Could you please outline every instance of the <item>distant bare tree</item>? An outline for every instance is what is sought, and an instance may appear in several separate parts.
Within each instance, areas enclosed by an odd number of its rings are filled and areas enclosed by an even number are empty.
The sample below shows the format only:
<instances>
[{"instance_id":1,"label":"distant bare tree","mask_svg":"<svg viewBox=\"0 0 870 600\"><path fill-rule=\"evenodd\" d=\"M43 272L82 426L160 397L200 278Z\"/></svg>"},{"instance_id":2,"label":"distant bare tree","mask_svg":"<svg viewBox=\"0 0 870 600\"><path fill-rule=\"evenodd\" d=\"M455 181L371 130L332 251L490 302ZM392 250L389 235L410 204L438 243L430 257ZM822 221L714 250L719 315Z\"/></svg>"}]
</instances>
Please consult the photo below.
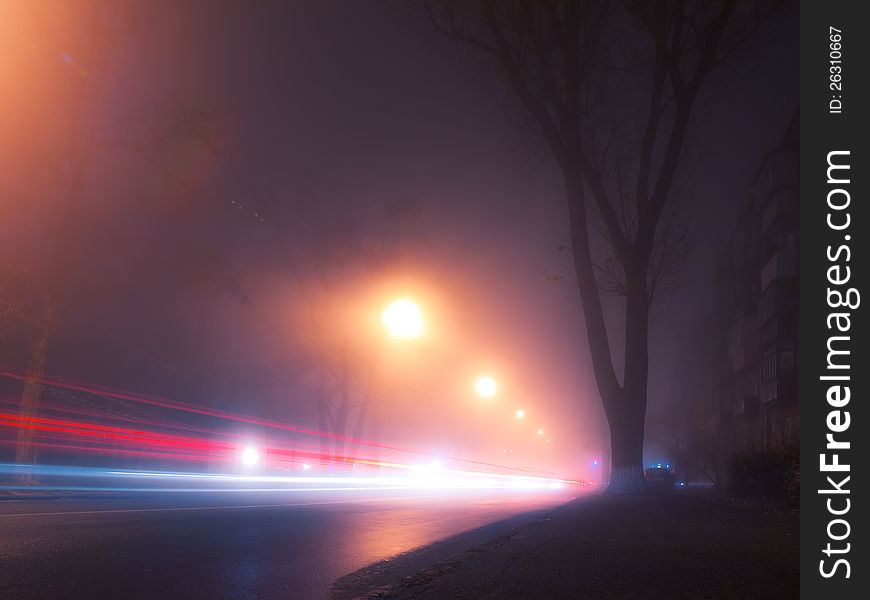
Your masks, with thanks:
<instances>
[{"instance_id":1,"label":"distant bare tree","mask_svg":"<svg viewBox=\"0 0 870 600\"><path fill-rule=\"evenodd\" d=\"M611 433L611 493L645 492L642 465L649 362L648 341L650 307L655 294L673 284L673 277L689 249L678 225L675 186L700 92L713 69L743 49L780 2L738 2L734 0L658 0L654 2L595 0L430 0L423 3L431 22L446 37L481 52L499 65L513 94L530 117L561 171L568 207L573 264L584 315L593 369ZM621 381L616 372L600 293L615 292L624 298L623 371ZM611 251L596 258L598 224Z\"/></svg>"},{"instance_id":2,"label":"distant bare tree","mask_svg":"<svg viewBox=\"0 0 870 600\"><path fill-rule=\"evenodd\" d=\"M293 205L288 225L281 231L290 251L290 272L299 295L300 327L298 340L301 344L306 382L311 392L320 430L336 435L333 439L321 437L321 454L328 460L351 456L358 451L365 430L379 427L380 403L375 387L377 365L381 350L378 338L380 330L357 332L357 323L348 324L342 321L347 310L355 308L358 300L348 293L354 286L382 275L394 264L417 208L413 202L406 199L389 202L359 203L350 206L345 201L319 196L314 201Z\"/></svg>"},{"instance_id":3,"label":"distant bare tree","mask_svg":"<svg viewBox=\"0 0 870 600\"><path fill-rule=\"evenodd\" d=\"M687 437L675 439L667 449L678 469L687 480L703 481L708 480L718 489L723 489L728 456L727 452L718 444L716 439L707 432L694 432Z\"/></svg>"}]
</instances>

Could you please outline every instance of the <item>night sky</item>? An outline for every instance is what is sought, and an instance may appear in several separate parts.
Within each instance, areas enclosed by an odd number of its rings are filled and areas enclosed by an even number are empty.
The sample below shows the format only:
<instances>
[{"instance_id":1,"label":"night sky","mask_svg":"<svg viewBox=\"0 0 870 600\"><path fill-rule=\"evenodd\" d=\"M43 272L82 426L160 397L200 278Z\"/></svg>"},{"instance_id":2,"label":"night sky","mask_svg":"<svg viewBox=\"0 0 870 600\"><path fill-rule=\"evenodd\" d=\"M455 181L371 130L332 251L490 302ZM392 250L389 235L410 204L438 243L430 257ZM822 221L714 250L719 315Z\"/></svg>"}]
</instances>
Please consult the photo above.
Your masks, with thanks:
<instances>
[{"instance_id":1,"label":"night sky","mask_svg":"<svg viewBox=\"0 0 870 600\"><path fill-rule=\"evenodd\" d=\"M591 375L577 291L551 276L571 273L560 179L542 144L529 134L495 67L442 38L421 15L400 2L203 2L59 3L16 20L0 17L0 267L28 265L55 277L47 254L58 227L74 231L63 322L50 355L49 372L300 423L313 423L311 339L353 344L379 356L376 377L394 404L382 437L440 453L480 444L496 457L512 424L508 413L520 406L553 437L555 450L533 456L547 466L573 467L604 447L604 418ZM766 153L777 144L797 109L797 18L786 13L747 59L716 73L702 100L682 184L695 247L680 290L662 299L653 314L649 439L667 439L674 418L679 374L689 334L704 315L715 261L750 194L752 176ZM382 348L376 313L385 300L403 295L418 297L427 318L427 334L416 348ZM68 177L66 140L76 93L80 93L81 147L86 148L83 206L70 221L60 216ZM490 371L502 385L497 407L482 407L471 391L473 378ZM10 341L2 362L22 363L21 348Z\"/></svg>"}]
</instances>

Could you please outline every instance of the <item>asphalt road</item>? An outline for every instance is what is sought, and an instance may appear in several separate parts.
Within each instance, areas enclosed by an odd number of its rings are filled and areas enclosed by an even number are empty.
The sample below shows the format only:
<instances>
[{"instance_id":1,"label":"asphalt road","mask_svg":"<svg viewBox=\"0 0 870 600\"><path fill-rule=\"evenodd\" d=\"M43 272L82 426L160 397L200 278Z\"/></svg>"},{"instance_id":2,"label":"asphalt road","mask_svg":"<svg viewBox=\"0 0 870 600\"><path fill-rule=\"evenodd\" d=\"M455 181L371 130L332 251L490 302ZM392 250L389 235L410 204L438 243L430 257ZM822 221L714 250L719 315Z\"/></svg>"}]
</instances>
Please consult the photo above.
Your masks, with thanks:
<instances>
[{"instance_id":1,"label":"asphalt road","mask_svg":"<svg viewBox=\"0 0 870 600\"><path fill-rule=\"evenodd\" d=\"M346 491L337 492L217 493L161 493L101 498L65 498L0 502L0 596L3 600L70 598L252 599L257 598L315 599L325 597L333 580L365 566L472 529L476 532L438 547L439 556L428 556L427 560L438 560L465 549L475 535L480 543L575 496L577 491L481 491L457 493L430 491ZM404 561L409 572L427 565L414 564L413 554Z\"/></svg>"}]
</instances>

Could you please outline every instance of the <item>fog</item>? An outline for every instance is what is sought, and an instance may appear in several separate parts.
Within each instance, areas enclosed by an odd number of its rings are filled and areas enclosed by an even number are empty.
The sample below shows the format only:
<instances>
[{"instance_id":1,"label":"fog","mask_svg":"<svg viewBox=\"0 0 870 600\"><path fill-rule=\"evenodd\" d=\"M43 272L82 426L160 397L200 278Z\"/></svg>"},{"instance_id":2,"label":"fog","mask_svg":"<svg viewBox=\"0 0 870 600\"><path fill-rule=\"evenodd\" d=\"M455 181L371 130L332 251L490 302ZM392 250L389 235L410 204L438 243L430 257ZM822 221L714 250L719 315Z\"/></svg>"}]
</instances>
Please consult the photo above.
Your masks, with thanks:
<instances>
[{"instance_id":1,"label":"fog","mask_svg":"<svg viewBox=\"0 0 870 600\"><path fill-rule=\"evenodd\" d=\"M5 3L0 9L0 262L6 290L14 289L36 317L4 320L1 363L24 369L33 325L46 294L62 306L49 349L47 373L318 428L318 405L347 379L352 409L344 432L426 452L583 477L596 477L591 461L607 451L607 427L591 372L580 303L574 286L558 277L572 272L560 178L540 143L528 135L496 70L443 39L422 16L405 6L379 2L173 3ZM685 180L694 249L681 287L662 299L653 312L651 384L647 439L665 443L682 411L681 370L710 288L710 269L748 195L753 173L796 111L797 71L789 20L755 58L719 75L700 112L690 173ZM395 298L412 298L420 307L426 326L421 338L398 343L384 333L379 314ZM493 398L476 395L473 382L485 373L499 382ZM378 405L357 427L362 402ZM615 310L612 339L622 337Z\"/></svg>"}]
</instances>

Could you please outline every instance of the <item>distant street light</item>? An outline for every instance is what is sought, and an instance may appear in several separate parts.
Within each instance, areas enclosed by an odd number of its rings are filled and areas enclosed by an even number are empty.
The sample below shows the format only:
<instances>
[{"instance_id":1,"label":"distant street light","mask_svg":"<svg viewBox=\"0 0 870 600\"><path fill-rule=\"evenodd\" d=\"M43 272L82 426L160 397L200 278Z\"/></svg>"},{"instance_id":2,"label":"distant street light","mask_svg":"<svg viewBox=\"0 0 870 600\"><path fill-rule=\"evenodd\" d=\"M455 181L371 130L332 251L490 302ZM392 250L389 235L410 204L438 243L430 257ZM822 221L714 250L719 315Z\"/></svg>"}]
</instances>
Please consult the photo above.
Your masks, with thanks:
<instances>
[{"instance_id":1,"label":"distant street light","mask_svg":"<svg viewBox=\"0 0 870 600\"><path fill-rule=\"evenodd\" d=\"M407 339L416 338L423 334L424 324L421 311L418 305L412 301L407 299L400 299L391 303L381 314L381 321L384 326L392 337L399 339Z\"/></svg>"},{"instance_id":2,"label":"distant street light","mask_svg":"<svg viewBox=\"0 0 870 600\"><path fill-rule=\"evenodd\" d=\"M247 466L253 466L258 463L259 459L259 454L256 448L251 447L247 447L242 450L241 457L242 463Z\"/></svg>"},{"instance_id":3,"label":"distant street light","mask_svg":"<svg viewBox=\"0 0 870 600\"><path fill-rule=\"evenodd\" d=\"M516 411L516 418L519 419L523 419L525 416L524 410L520 409Z\"/></svg>"},{"instance_id":4,"label":"distant street light","mask_svg":"<svg viewBox=\"0 0 870 600\"><path fill-rule=\"evenodd\" d=\"M493 397L497 391L497 383L491 376L481 376L475 383L475 390L480 396L487 397Z\"/></svg>"},{"instance_id":5,"label":"distant street light","mask_svg":"<svg viewBox=\"0 0 870 600\"><path fill-rule=\"evenodd\" d=\"M544 432L543 429L538 429L537 434L539 435L543 435Z\"/></svg>"}]
</instances>

